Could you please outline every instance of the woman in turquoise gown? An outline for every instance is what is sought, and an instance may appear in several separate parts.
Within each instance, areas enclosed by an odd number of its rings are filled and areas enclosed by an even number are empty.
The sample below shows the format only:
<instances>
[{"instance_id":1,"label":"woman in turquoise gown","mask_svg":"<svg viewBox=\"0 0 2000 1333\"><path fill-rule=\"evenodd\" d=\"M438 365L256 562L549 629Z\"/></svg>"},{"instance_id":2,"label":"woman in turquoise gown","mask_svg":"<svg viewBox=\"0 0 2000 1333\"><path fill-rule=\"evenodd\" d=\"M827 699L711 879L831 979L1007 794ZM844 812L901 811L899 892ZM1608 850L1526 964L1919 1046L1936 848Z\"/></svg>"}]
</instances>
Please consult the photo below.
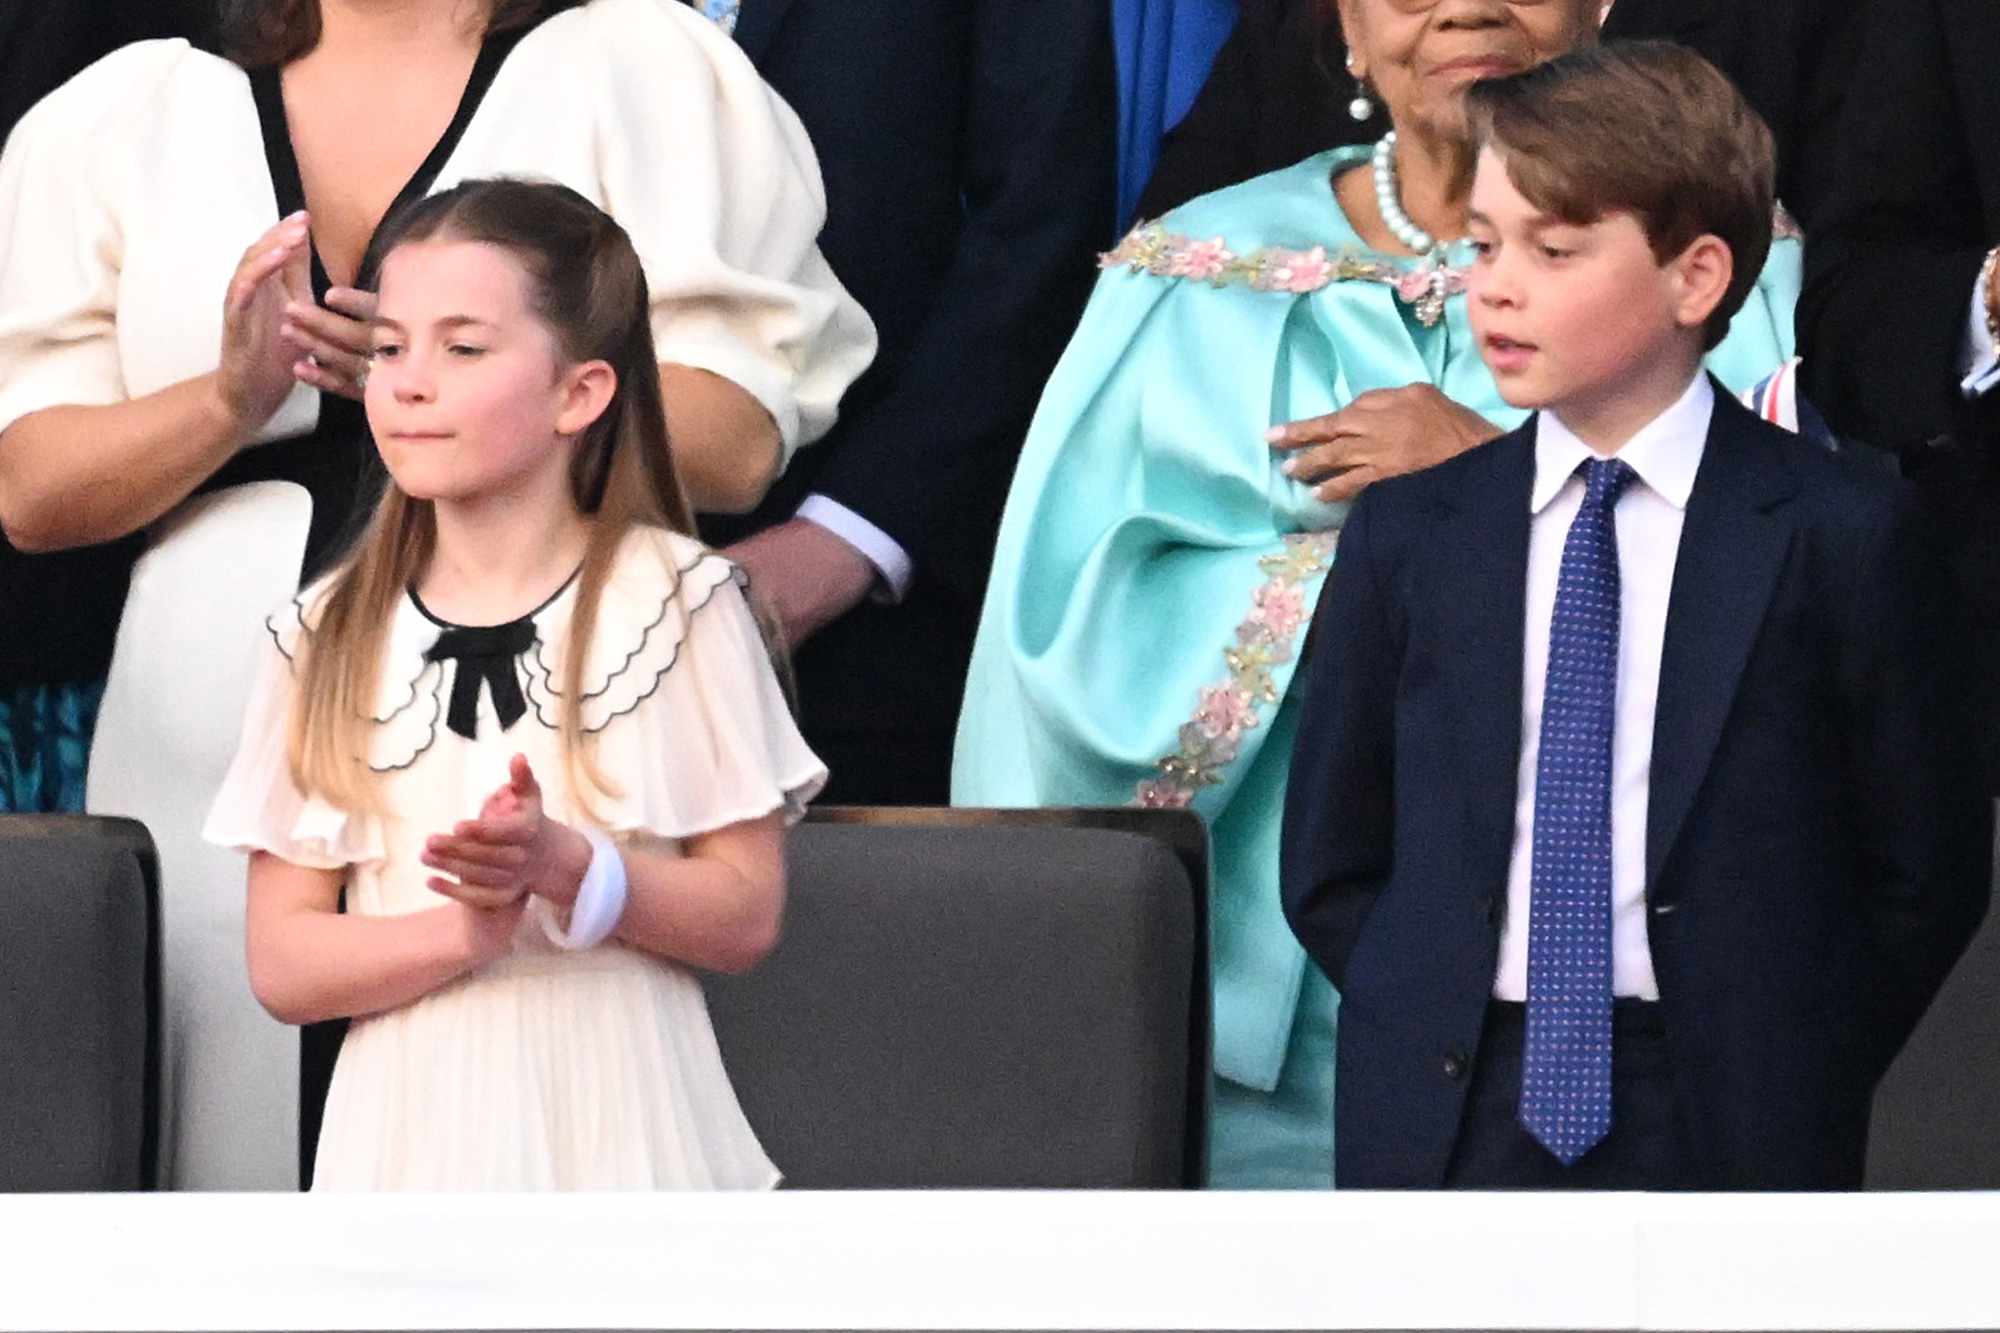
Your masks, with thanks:
<instances>
[{"instance_id":1,"label":"woman in turquoise gown","mask_svg":"<svg viewBox=\"0 0 2000 1333\"><path fill-rule=\"evenodd\" d=\"M1214 1092L1209 1184L1237 1188L1325 1187L1332 1183L1332 1058L1337 998L1286 929L1278 898L1278 845L1284 790L1299 702L1293 676L1347 506L1318 499L1265 440L1269 427L1338 411L1366 391L1426 384L1503 430L1524 416L1501 401L1468 327L1462 275L1472 256L1462 241L1418 259L1372 249L1350 222L1331 182L1371 157L1367 147L1338 149L1199 199L1132 233L1110 254L1081 324L1045 391L1011 487L974 653L954 756L953 802L970 806L1132 805L1193 808L1209 826L1213 861ZM1783 236L1709 368L1733 391L1744 391L1791 357L1800 257L1797 237Z\"/></svg>"}]
</instances>

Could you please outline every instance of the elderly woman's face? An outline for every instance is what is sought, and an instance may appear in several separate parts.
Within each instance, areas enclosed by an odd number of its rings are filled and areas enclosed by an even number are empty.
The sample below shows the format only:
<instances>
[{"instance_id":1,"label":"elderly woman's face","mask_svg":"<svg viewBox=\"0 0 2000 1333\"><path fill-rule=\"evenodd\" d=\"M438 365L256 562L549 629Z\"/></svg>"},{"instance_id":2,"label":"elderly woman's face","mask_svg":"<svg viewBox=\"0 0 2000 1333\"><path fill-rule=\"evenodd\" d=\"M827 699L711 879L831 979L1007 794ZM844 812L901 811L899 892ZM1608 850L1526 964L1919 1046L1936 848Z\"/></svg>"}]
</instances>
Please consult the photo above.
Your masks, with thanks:
<instances>
[{"instance_id":1,"label":"elderly woman's face","mask_svg":"<svg viewBox=\"0 0 2000 1333\"><path fill-rule=\"evenodd\" d=\"M1519 72L1564 53L1594 35L1603 0L1337 0L1354 72L1370 81L1398 128L1455 138L1465 137L1464 92L1477 79Z\"/></svg>"}]
</instances>

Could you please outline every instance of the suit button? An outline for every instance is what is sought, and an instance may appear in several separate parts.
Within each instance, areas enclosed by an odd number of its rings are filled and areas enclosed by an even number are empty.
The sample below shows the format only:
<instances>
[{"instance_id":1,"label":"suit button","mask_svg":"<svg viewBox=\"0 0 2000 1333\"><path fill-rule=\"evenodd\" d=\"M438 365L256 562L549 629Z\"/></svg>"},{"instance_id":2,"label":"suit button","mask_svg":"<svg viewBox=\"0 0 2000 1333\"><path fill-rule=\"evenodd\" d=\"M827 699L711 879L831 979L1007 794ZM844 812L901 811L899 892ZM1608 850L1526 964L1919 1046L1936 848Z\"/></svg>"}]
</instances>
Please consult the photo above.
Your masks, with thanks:
<instances>
[{"instance_id":1,"label":"suit button","mask_svg":"<svg viewBox=\"0 0 2000 1333\"><path fill-rule=\"evenodd\" d=\"M1490 925L1497 923L1499 916L1499 900L1497 895L1489 894L1481 900L1479 911L1485 922Z\"/></svg>"},{"instance_id":2,"label":"suit button","mask_svg":"<svg viewBox=\"0 0 2000 1333\"><path fill-rule=\"evenodd\" d=\"M1467 1058L1462 1051L1455 1049L1445 1053L1442 1063L1442 1071L1448 1079L1457 1080L1463 1076L1467 1067Z\"/></svg>"}]
</instances>

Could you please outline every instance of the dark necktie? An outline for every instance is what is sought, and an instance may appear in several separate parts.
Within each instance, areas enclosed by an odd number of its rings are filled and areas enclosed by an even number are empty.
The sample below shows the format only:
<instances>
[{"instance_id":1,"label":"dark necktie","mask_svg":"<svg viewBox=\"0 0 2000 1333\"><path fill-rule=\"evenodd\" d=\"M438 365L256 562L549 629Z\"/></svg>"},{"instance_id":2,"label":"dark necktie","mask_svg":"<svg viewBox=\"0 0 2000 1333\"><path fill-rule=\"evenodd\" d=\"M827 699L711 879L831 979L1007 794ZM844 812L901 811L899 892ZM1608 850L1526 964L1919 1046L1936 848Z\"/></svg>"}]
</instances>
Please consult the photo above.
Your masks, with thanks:
<instances>
[{"instance_id":1,"label":"dark necktie","mask_svg":"<svg viewBox=\"0 0 2000 1333\"><path fill-rule=\"evenodd\" d=\"M1526 1033L1519 1117L1526 1130L1567 1166L1604 1138L1610 1127L1612 1031L1611 929L1612 907L1611 777L1620 617L1620 579L1614 511L1618 496L1636 475L1619 460L1593 459L1582 465L1587 493L1565 539L1551 624L1534 804Z\"/></svg>"},{"instance_id":2,"label":"dark necktie","mask_svg":"<svg viewBox=\"0 0 2000 1333\"><path fill-rule=\"evenodd\" d=\"M446 721L451 730L466 739L476 739L478 694L482 680L487 684L502 731L507 730L527 711L516 668L516 658L533 647L537 635L532 620L524 619L493 627L458 627L446 629L424 655L433 662L456 661L455 673Z\"/></svg>"}]
</instances>

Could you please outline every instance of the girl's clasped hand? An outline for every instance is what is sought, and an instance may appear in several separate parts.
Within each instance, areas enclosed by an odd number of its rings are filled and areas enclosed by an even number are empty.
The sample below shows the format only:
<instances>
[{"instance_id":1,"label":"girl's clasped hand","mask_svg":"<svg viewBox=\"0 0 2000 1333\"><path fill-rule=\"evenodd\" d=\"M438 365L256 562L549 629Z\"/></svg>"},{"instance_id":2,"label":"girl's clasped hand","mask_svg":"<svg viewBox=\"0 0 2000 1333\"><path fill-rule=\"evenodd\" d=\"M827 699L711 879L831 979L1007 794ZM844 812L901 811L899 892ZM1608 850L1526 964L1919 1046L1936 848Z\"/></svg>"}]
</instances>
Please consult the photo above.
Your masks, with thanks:
<instances>
[{"instance_id":1,"label":"girl's clasped hand","mask_svg":"<svg viewBox=\"0 0 2000 1333\"><path fill-rule=\"evenodd\" d=\"M574 828L546 816L541 789L525 756L516 754L510 762L509 779L485 799L477 818L458 822L449 833L428 837L421 861L439 873L426 880L428 887L471 908L490 911L519 906L530 895L541 896L560 909L572 904L591 858L591 844Z\"/></svg>"}]
</instances>

